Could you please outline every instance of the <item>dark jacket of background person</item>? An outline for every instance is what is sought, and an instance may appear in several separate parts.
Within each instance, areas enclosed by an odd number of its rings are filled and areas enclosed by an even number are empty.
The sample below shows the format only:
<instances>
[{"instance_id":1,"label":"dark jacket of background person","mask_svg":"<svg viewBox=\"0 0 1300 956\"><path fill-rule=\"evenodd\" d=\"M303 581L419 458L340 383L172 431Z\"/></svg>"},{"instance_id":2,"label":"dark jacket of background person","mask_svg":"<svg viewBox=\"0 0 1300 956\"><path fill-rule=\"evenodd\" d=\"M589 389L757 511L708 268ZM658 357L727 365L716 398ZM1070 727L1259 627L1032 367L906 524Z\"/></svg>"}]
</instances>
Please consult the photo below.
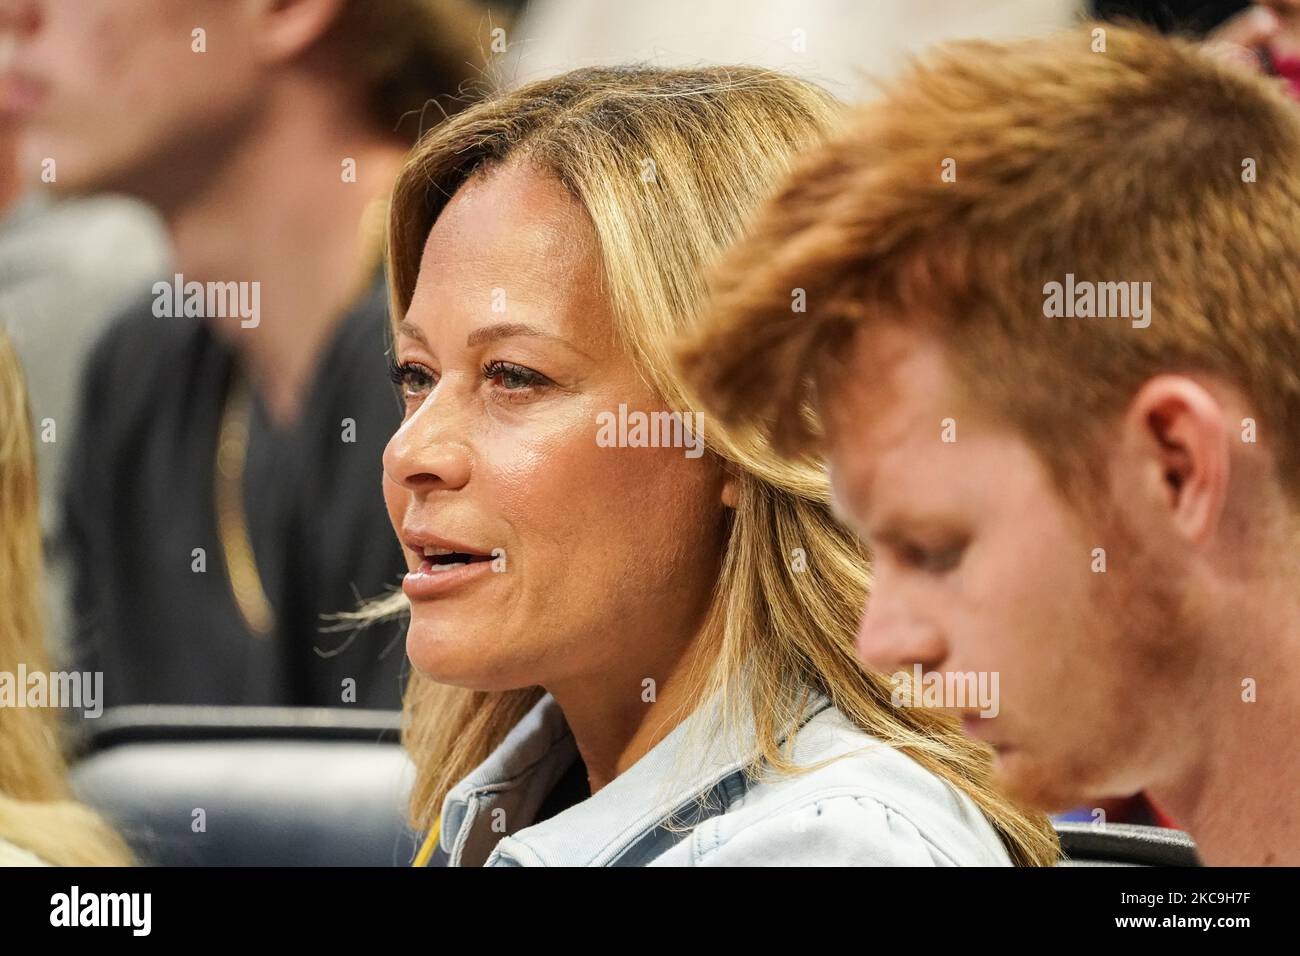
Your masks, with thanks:
<instances>
[{"instance_id":1,"label":"dark jacket of background person","mask_svg":"<svg viewBox=\"0 0 1300 956\"><path fill-rule=\"evenodd\" d=\"M1102 19L1137 20L1151 25L1164 32L1180 32L1200 36L1249 6L1248 0L1180 0L1176 3L1169 0L1090 0L1087 11L1089 15Z\"/></svg>"},{"instance_id":2,"label":"dark jacket of background person","mask_svg":"<svg viewBox=\"0 0 1300 956\"><path fill-rule=\"evenodd\" d=\"M42 493L39 504L46 551L46 638L57 655L66 648L67 557L57 536L60 519L57 489L61 484L65 450L72 446L78 424L74 410L83 364L91 345L123 307L166 271L170 253L165 232L146 206L113 196L54 202L34 189L0 217L0 324L7 330L27 375Z\"/></svg>"},{"instance_id":3,"label":"dark jacket of background person","mask_svg":"<svg viewBox=\"0 0 1300 956\"><path fill-rule=\"evenodd\" d=\"M105 707L145 703L397 707L404 647L397 633L321 633L328 620L395 586L405 564L382 503L381 451L399 421L385 366L386 297L374 281L385 198L411 144L429 127L472 100L483 81L493 35L491 13L470 0L303 0L291 4L212 4L197 0L98 5L96 17L78 16L74 5L42 0L14 25L14 69L43 80L43 99L21 117L22 155L58 157L57 194L125 193L154 207L172 239L175 283L217 283L211 314L203 318L147 300L106 334L88 369L79 437L65 473L68 553L73 563L69 625L81 667L103 671ZM240 283L237 306L219 299ZM209 13L202 35L189 25ZM137 96L146 80L156 96Z\"/></svg>"},{"instance_id":4,"label":"dark jacket of background person","mask_svg":"<svg viewBox=\"0 0 1300 956\"><path fill-rule=\"evenodd\" d=\"M384 356L387 293L378 280L342 321L320 363L300 420L282 431L270 422L255 398L251 399L242 494L248 538L273 618L271 633L255 633L234 596L213 493L223 412L237 374L234 355L201 318L156 318L147 300L110 328L90 357L81 406L82 423L67 471L65 502L74 581L73 630L79 667L104 672L105 706L150 703L398 707L405 652L395 626L324 633L325 616L355 609L359 600L398 585L405 566L382 501L381 451L401 419ZM355 700L345 696L348 678L355 681ZM354 441L346 440L347 419L355 422Z\"/></svg>"}]
</instances>

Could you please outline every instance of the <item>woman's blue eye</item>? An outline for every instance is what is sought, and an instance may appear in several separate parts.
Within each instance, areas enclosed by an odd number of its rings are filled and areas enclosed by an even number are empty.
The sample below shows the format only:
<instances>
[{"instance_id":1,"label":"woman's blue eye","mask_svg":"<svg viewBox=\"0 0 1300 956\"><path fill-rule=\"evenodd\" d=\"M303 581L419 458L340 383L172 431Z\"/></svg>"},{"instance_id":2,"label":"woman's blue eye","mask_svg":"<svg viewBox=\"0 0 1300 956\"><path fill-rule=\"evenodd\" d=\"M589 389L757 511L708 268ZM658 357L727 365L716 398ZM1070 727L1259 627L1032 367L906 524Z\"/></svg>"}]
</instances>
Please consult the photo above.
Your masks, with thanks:
<instances>
[{"instance_id":1,"label":"woman's blue eye","mask_svg":"<svg viewBox=\"0 0 1300 956\"><path fill-rule=\"evenodd\" d=\"M494 381L507 390L518 390L550 384L550 380L532 369L512 363L501 361L492 361L485 364L483 370L484 377L490 381Z\"/></svg>"},{"instance_id":2,"label":"woman's blue eye","mask_svg":"<svg viewBox=\"0 0 1300 956\"><path fill-rule=\"evenodd\" d=\"M483 366L483 377L505 392L520 393L521 397L554 384L545 375L523 366L503 361L492 361ZM400 391L403 400L408 404L420 400L438 384L438 374L427 367L417 363L391 361L389 374L393 383Z\"/></svg>"},{"instance_id":3,"label":"woman's blue eye","mask_svg":"<svg viewBox=\"0 0 1300 956\"><path fill-rule=\"evenodd\" d=\"M392 381L401 391L405 399L427 392L435 383L435 376L430 370L423 366L413 363L398 363L394 361L390 365L390 377Z\"/></svg>"}]
</instances>

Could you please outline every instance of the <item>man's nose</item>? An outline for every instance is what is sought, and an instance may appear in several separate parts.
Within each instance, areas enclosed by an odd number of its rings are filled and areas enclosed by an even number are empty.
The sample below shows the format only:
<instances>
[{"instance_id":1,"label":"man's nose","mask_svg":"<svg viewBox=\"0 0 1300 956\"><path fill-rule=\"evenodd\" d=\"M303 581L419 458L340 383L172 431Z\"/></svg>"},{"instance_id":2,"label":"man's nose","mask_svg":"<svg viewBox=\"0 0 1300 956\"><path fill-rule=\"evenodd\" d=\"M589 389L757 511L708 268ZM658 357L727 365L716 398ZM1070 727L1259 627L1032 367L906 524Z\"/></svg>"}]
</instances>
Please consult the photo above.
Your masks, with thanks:
<instances>
[{"instance_id":1,"label":"man's nose","mask_svg":"<svg viewBox=\"0 0 1300 956\"><path fill-rule=\"evenodd\" d=\"M864 665L878 672L888 674L920 664L924 670L938 669L948 655L948 647L941 630L924 607L910 607L905 595L881 588L879 579L868 600L859 625L856 644L858 656Z\"/></svg>"},{"instance_id":2,"label":"man's nose","mask_svg":"<svg viewBox=\"0 0 1300 956\"><path fill-rule=\"evenodd\" d=\"M41 10L35 0L0 0L0 47L5 47L5 41L26 40L38 31L42 21Z\"/></svg>"}]
</instances>

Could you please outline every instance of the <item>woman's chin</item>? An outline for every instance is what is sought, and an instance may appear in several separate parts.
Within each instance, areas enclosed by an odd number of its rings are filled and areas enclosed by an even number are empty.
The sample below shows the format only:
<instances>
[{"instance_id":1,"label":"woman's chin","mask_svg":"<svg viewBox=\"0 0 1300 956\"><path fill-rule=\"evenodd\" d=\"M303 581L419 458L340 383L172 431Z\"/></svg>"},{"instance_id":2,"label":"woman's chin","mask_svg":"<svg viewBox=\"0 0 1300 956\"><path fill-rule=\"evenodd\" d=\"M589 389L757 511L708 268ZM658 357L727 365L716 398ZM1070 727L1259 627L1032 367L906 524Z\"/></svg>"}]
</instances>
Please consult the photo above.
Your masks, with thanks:
<instances>
[{"instance_id":1,"label":"woman's chin","mask_svg":"<svg viewBox=\"0 0 1300 956\"><path fill-rule=\"evenodd\" d=\"M413 668L435 682L480 691L498 691L529 685L529 681L510 681L509 662L494 660L483 643L462 630L448 635L446 625L427 625L422 627L414 621L407 633L406 649Z\"/></svg>"}]
</instances>

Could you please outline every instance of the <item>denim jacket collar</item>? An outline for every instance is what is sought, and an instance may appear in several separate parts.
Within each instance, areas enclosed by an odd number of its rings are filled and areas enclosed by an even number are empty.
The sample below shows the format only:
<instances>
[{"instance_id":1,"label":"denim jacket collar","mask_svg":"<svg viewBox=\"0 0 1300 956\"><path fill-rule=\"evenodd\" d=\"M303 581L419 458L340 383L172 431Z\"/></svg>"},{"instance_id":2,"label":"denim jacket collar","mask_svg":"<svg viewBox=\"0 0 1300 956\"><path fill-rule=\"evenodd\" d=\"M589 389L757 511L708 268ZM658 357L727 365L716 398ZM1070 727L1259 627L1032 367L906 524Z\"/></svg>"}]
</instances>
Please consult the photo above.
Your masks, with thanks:
<instances>
[{"instance_id":1,"label":"denim jacket collar","mask_svg":"<svg viewBox=\"0 0 1300 956\"><path fill-rule=\"evenodd\" d=\"M637 762L589 798L541 823L529 825L548 793L577 756L576 743L553 696L546 694L510 731L499 747L479 766L449 792L443 804L441 843L451 865L548 865L593 866L635 864L637 845L673 817L688 826L700 811L698 796L714 791L722 805L738 795L738 774L757 757L751 718L747 713L740 738L751 742L738 749L733 740L711 735L719 702L716 697L695 711ZM790 728L784 738L831 705L827 697L811 690L797 726ZM701 750L698 754L683 753L689 742Z\"/></svg>"}]
</instances>

